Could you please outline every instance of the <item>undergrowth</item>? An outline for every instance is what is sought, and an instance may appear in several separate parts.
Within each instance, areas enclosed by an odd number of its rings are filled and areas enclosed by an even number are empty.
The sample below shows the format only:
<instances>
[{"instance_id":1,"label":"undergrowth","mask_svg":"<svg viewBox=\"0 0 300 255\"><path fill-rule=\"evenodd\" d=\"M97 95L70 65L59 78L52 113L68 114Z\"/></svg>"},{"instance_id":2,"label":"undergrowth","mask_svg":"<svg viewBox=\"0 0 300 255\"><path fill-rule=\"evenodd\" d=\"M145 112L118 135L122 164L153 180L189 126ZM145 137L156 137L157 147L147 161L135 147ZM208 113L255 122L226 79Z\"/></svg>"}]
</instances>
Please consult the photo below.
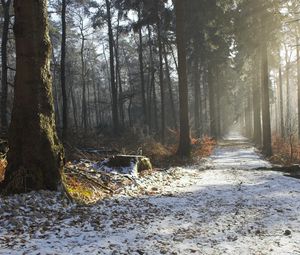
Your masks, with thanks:
<instances>
[{"instance_id":1,"label":"undergrowth","mask_svg":"<svg viewBox=\"0 0 300 255\"><path fill-rule=\"evenodd\" d=\"M78 178L74 176L70 176L65 174L66 173L62 173L62 183L64 187L66 194L67 192L68 197L77 202L83 204L91 204L104 197L104 196L90 184L88 182L84 182Z\"/></svg>"},{"instance_id":2,"label":"undergrowth","mask_svg":"<svg viewBox=\"0 0 300 255\"><path fill-rule=\"evenodd\" d=\"M5 173L5 170L7 165L6 154L7 156L8 146L7 141L1 138L0 139L0 182L3 181Z\"/></svg>"},{"instance_id":3,"label":"undergrowth","mask_svg":"<svg viewBox=\"0 0 300 255\"><path fill-rule=\"evenodd\" d=\"M102 139L102 142L94 138L85 138L83 143L78 143L77 148L98 148L105 147L109 144L111 149L118 151L123 154L141 154L149 158L155 169L145 171L141 173L141 177L145 175L150 175L158 169L167 168L174 166L179 166L196 163L201 158L210 156L216 144L216 141L206 135L200 139L191 138L192 148L191 157L185 158L178 157L176 154L178 143L178 137L176 133L173 133L174 136L169 136L167 141L174 141L164 145L152 138L148 137L139 137L130 133L128 133L118 138L111 138L107 137ZM100 192L91 185L74 176L65 175L63 179L64 185L66 190L73 199L82 203L92 203L97 200L99 200L99 196L104 198L108 195ZM94 155L82 154L74 150L74 154L68 155L75 159L83 158L98 161L102 159Z\"/></svg>"},{"instance_id":4,"label":"undergrowth","mask_svg":"<svg viewBox=\"0 0 300 255\"><path fill-rule=\"evenodd\" d=\"M201 139L196 140L194 139L193 138L192 143L194 146L193 153L193 157L201 158L210 156L212 153L216 145L216 140L208 136L205 136Z\"/></svg>"},{"instance_id":5,"label":"undergrowth","mask_svg":"<svg viewBox=\"0 0 300 255\"><path fill-rule=\"evenodd\" d=\"M131 155L140 154L149 158L154 168L153 170L144 171L141 176L149 174L151 175L156 169L167 168L174 166L179 166L194 163L201 158L209 156L212 152L216 143L214 140L207 136L200 139L191 138L192 149L190 158L181 158L176 155L179 137L178 132L168 132L167 138L168 144L163 144L155 140L154 138L135 134L131 132L127 132L118 137L113 137L98 135L96 134L72 136L74 138L65 144L66 158L68 162L72 162L73 160L86 159L96 161L100 161L104 159L97 155L82 152L81 148L94 148L92 149L106 148L110 149L118 153ZM65 191L69 198L77 202L87 204L93 203L99 199L107 197L110 194L102 191L94 185L75 175L71 175L64 172L62 174L62 181ZM7 165L5 154L1 154L3 155L0 159L0 181L4 180L5 169Z\"/></svg>"},{"instance_id":6,"label":"undergrowth","mask_svg":"<svg viewBox=\"0 0 300 255\"><path fill-rule=\"evenodd\" d=\"M273 156L270 158L271 162L285 166L289 166L295 164L299 164L300 162L300 146L297 141L297 140L292 137L289 137L285 139L276 134L275 133L272 137L272 142Z\"/></svg>"},{"instance_id":7,"label":"undergrowth","mask_svg":"<svg viewBox=\"0 0 300 255\"><path fill-rule=\"evenodd\" d=\"M166 133L166 144L162 144L154 138L149 136L145 136L140 133L135 133L128 130L118 137L114 136L104 136L100 134L96 134L72 136L77 138L70 141L71 146L67 146L66 150L67 154L67 160L72 160L82 158L87 158L91 160L101 160L98 155L85 154L73 148L102 148L104 147L115 151L121 154L134 155L140 154L149 158L155 169L156 168L164 168L183 165L194 162L201 158L211 155L216 143L216 141L207 136L198 139L191 137L192 150L191 151L191 158L181 158L176 155L176 153L179 141L179 132L169 129Z\"/></svg>"},{"instance_id":8,"label":"undergrowth","mask_svg":"<svg viewBox=\"0 0 300 255\"><path fill-rule=\"evenodd\" d=\"M5 171L7 164L7 162L5 158L0 158L0 181L1 183L4 179Z\"/></svg>"}]
</instances>

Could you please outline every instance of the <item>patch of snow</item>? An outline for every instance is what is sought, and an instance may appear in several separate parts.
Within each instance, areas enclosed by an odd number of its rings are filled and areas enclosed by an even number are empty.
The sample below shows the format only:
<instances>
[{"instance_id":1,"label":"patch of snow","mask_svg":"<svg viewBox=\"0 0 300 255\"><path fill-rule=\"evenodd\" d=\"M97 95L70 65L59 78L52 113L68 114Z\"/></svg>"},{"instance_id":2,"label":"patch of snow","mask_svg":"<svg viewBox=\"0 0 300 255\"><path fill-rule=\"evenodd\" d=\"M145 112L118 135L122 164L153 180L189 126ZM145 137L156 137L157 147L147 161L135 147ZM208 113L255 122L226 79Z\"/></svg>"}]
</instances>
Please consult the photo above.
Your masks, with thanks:
<instances>
[{"instance_id":1,"label":"patch of snow","mask_svg":"<svg viewBox=\"0 0 300 255\"><path fill-rule=\"evenodd\" d=\"M0 198L0 254L137 254L275 254L300 254L300 180L285 177L280 172L250 170L259 167L268 166L269 163L263 160L252 146L244 140L239 140L236 133L231 140L230 135L206 162L204 166L200 165L170 169L166 172L157 173L151 177L140 180L140 185L151 188L149 195L132 190L131 197L126 192L107 200L102 201L92 206L84 206L69 204L57 193L44 191Z\"/></svg>"},{"instance_id":2,"label":"patch of snow","mask_svg":"<svg viewBox=\"0 0 300 255\"><path fill-rule=\"evenodd\" d=\"M223 137L223 139L231 141L231 142L236 141L244 141L248 142L248 139L240 134L239 132L231 132L229 133Z\"/></svg>"},{"instance_id":3,"label":"patch of snow","mask_svg":"<svg viewBox=\"0 0 300 255\"><path fill-rule=\"evenodd\" d=\"M106 159L106 160L96 163L91 166L93 170L98 171L103 171L107 173L116 174L122 174L131 176L136 177L138 177L138 172L136 163L133 161L131 161L129 166L123 167L110 167L106 165L109 163L109 159Z\"/></svg>"}]
</instances>

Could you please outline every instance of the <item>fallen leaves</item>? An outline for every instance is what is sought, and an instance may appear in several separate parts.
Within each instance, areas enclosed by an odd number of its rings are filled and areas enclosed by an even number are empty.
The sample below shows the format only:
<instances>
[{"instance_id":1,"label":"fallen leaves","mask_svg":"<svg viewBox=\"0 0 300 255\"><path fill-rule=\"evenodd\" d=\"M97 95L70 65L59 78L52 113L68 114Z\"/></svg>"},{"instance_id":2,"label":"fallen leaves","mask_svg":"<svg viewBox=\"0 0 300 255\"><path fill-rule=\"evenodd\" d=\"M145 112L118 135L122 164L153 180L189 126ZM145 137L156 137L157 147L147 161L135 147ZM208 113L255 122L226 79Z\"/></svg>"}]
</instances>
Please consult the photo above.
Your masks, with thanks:
<instances>
[{"instance_id":1,"label":"fallen leaves","mask_svg":"<svg viewBox=\"0 0 300 255\"><path fill-rule=\"evenodd\" d=\"M216 145L216 141L212 138L208 136L204 136L203 138L198 140L193 143L195 147L193 151L193 156L200 158L207 157L211 155Z\"/></svg>"},{"instance_id":2,"label":"fallen leaves","mask_svg":"<svg viewBox=\"0 0 300 255\"><path fill-rule=\"evenodd\" d=\"M202 171L199 165L182 168L174 168L162 171L154 171L144 176L131 185L127 185L119 194L90 206L67 203L60 193L42 191L4 198L0 197L0 254L100 254L139 254L272 254L297 254L300 246L299 199L300 181L284 177L279 172L249 170L248 163L262 166L267 163L259 158L253 148L226 147L218 149L210 161L205 164L211 164L211 170ZM240 170L231 164L242 163L241 154L248 162L237 165L245 170ZM228 161L229 169L220 168ZM148 191L151 196L144 196ZM80 184L73 182L74 187Z\"/></svg>"},{"instance_id":3,"label":"fallen leaves","mask_svg":"<svg viewBox=\"0 0 300 255\"><path fill-rule=\"evenodd\" d=\"M7 166L7 162L6 159L1 159L0 157L0 182L4 180L5 172Z\"/></svg>"}]
</instances>

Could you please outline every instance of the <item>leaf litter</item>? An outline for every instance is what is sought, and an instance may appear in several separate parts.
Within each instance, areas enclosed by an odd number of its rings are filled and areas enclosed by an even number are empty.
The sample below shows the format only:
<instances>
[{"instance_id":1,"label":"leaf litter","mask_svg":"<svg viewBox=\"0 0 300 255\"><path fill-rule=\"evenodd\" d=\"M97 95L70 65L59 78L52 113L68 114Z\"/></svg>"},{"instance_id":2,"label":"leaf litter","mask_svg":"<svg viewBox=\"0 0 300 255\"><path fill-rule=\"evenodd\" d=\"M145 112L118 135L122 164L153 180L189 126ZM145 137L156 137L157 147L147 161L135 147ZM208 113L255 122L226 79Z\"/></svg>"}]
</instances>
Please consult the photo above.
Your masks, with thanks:
<instances>
[{"instance_id":1,"label":"leaf litter","mask_svg":"<svg viewBox=\"0 0 300 255\"><path fill-rule=\"evenodd\" d=\"M119 193L89 206L71 203L58 192L43 191L0 198L0 254L294 254L300 254L300 180L289 178L279 172L252 170L258 167L265 167L270 164L263 160L253 146L234 133L214 151L213 155L204 162L195 165L155 172L140 179L138 184L130 185Z\"/></svg>"}]
</instances>

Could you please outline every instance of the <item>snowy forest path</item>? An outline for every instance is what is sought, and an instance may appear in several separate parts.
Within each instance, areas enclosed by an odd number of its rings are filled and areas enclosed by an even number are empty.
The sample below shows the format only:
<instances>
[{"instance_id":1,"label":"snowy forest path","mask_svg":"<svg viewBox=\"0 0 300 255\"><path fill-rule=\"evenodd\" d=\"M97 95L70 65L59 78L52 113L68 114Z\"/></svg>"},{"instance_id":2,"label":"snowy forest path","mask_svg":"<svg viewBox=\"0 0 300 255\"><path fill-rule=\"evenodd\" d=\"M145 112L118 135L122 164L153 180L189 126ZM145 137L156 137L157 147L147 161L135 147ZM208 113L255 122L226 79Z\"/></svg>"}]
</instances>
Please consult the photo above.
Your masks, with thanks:
<instances>
[{"instance_id":1,"label":"snowy forest path","mask_svg":"<svg viewBox=\"0 0 300 255\"><path fill-rule=\"evenodd\" d=\"M263 160L251 143L236 134L232 134L220 141L212 156L196 165L177 168L178 177L168 184L158 183L152 190L158 192L145 196L122 196L102 201L90 207L63 204L59 194L46 192L34 193L6 198L0 198L0 254L128 254L138 255L145 254L153 255L160 254L182 255L187 254L247 254L288 254L293 255L300 254L300 180L287 177L279 172L254 170L258 167L265 167L270 164Z\"/></svg>"},{"instance_id":2,"label":"snowy forest path","mask_svg":"<svg viewBox=\"0 0 300 255\"><path fill-rule=\"evenodd\" d=\"M262 167L266 168L271 167L271 164L262 158L258 151L254 146L254 145L249 142L249 140L238 133L230 133L223 138L223 139L218 142L218 145L213 154L209 159L212 163L213 169L229 169L248 170L257 168Z\"/></svg>"}]
</instances>

